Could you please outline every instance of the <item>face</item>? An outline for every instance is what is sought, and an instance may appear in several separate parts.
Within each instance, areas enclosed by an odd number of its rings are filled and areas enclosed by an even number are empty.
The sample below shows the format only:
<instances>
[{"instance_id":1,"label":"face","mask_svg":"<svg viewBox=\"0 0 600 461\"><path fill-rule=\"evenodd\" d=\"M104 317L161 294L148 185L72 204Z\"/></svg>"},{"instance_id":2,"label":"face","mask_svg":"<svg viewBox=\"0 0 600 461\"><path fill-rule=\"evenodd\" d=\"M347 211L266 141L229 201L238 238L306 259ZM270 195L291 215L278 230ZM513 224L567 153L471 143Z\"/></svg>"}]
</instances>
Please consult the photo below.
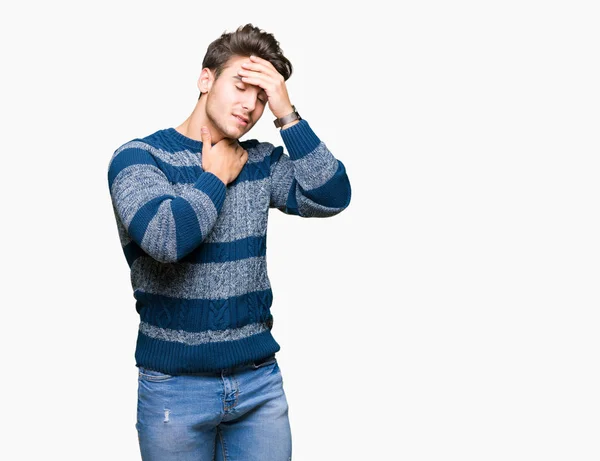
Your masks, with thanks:
<instances>
[{"instance_id":1,"label":"face","mask_svg":"<svg viewBox=\"0 0 600 461\"><path fill-rule=\"evenodd\" d=\"M242 82L238 73L243 62L249 61L248 57L233 56L228 62L218 79L214 80L214 73L203 70L203 75L209 75L212 82L207 93L203 94L202 98L206 98L205 105L206 116L214 128L222 132L225 137L237 139L249 131L261 117L267 102L267 96L262 88Z\"/></svg>"}]
</instances>

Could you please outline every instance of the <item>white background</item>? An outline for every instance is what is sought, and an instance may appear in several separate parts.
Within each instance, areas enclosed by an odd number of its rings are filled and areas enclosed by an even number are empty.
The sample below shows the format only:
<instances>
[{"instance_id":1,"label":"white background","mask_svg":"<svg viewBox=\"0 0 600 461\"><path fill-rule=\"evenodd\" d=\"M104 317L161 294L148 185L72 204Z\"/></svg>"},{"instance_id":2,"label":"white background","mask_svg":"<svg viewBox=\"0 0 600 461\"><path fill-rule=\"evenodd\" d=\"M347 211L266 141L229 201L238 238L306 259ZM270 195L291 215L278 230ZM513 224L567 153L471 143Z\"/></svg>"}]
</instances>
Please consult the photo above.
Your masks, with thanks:
<instances>
[{"instance_id":1,"label":"white background","mask_svg":"<svg viewBox=\"0 0 600 461\"><path fill-rule=\"evenodd\" d=\"M300 113L346 168L354 191L350 208L329 219L301 219L272 210L269 221L268 264L273 291L274 336L281 346L278 358L288 399L295 461L334 460L598 460L600 456L599 269L599 16L591 1L426 1L397 3L378 1L332 4L304 1L192 2L27 2L0 10L3 190L2 415L1 459L139 460L135 427L137 382L134 353L138 316L110 202L106 172L112 152L124 142L182 122L194 107L202 58L211 40L248 22L274 34L295 68L287 89ZM268 111L247 137L283 144Z\"/></svg>"}]
</instances>

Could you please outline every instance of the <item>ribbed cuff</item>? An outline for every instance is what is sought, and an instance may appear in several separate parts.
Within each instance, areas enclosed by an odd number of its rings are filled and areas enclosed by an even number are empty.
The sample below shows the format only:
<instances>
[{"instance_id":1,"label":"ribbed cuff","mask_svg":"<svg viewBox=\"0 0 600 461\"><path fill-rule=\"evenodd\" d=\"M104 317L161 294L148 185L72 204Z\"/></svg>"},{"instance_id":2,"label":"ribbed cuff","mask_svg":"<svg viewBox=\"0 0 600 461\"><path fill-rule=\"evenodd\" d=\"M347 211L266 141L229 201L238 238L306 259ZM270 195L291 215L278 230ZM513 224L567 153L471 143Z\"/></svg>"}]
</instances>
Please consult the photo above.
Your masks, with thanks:
<instances>
[{"instance_id":1,"label":"ribbed cuff","mask_svg":"<svg viewBox=\"0 0 600 461\"><path fill-rule=\"evenodd\" d=\"M289 155L292 160L296 160L301 158L313 151L318 146L321 141L313 131L306 120L302 119L297 123L288 128L279 131L280 133L289 153Z\"/></svg>"},{"instance_id":2,"label":"ribbed cuff","mask_svg":"<svg viewBox=\"0 0 600 461\"><path fill-rule=\"evenodd\" d=\"M210 172L206 172L201 173L199 178L196 182L194 186L196 188L207 194L211 199L218 212L221 209L226 195L226 186L217 176Z\"/></svg>"}]
</instances>

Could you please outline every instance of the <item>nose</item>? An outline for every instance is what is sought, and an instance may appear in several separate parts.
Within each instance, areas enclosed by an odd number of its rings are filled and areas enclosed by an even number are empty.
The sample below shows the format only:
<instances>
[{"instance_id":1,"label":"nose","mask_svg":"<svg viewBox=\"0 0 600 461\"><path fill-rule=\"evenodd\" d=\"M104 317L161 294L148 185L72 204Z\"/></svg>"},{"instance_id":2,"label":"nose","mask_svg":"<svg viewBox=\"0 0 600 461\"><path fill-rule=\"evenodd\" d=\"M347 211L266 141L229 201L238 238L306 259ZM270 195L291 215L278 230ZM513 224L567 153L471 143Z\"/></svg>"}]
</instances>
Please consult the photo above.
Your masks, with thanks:
<instances>
[{"instance_id":1,"label":"nose","mask_svg":"<svg viewBox=\"0 0 600 461\"><path fill-rule=\"evenodd\" d=\"M243 108L248 112L252 112L256 106L257 95L258 96L257 92L251 91L246 91L245 94L245 98L242 103Z\"/></svg>"},{"instance_id":2,"label":"nose","mask_svg":"<svg viewBox=\"0 0 600 461\"><path fill-rule=\"evenodd\" d=\"M254 110L255 104L255 99L249 99L245 101L244 101L242 105L245 111L250 112L251 112Z\"/></svg>"}]
</instances>

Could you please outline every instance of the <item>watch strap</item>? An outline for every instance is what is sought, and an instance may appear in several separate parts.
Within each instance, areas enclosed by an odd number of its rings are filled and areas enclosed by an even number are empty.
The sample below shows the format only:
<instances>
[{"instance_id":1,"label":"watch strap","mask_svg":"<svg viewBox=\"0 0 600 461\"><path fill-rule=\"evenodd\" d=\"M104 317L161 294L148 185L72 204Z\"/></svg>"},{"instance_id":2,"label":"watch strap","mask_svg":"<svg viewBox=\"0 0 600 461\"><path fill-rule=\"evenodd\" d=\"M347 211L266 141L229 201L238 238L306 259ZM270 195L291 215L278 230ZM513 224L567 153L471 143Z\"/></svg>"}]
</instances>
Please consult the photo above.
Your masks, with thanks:
<instances>
[{"instance_id":1,"label":"watch strap","mask_svg":"<svg viewBox=\"0 0 600 461\"><path fill-rule=\"evenodd\" d=\"M293 112L283 117L275 119L274 123L277 128L279 128L295 120L301 120L301 118L294 105L292 105L293 111Z\"/></svg>"}]
</instances>

